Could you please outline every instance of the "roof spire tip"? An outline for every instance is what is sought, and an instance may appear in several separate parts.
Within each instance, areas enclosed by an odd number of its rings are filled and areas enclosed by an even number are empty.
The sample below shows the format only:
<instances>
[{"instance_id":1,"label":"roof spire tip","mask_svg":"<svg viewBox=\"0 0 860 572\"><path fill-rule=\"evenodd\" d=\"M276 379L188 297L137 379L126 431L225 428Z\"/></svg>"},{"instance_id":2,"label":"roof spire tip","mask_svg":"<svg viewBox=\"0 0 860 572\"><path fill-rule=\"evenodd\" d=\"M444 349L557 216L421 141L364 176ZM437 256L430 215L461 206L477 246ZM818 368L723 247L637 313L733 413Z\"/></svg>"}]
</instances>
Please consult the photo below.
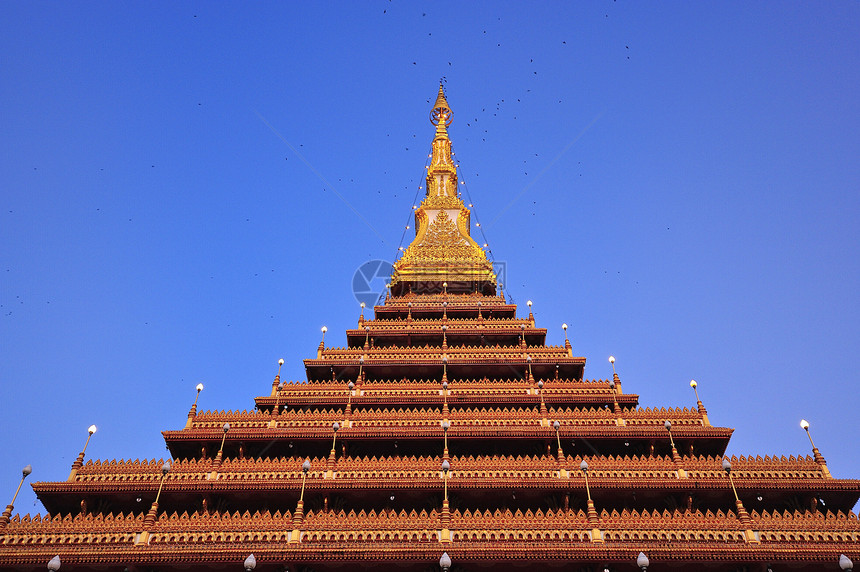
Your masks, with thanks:
<instances>
[{"instance_id":1,"label":"roof spire tip","mask_svg":"<svg viewBox=\"0 0 860 572\"><path fill-rule=\"evenodd\" d=\"M445 78L441 78L440 81L438 95L430 114L430 120L433 125L439 125L441 122L446 127L451 124L453 114L446 99L443 82Z\"/></svg>"}]
</instances>

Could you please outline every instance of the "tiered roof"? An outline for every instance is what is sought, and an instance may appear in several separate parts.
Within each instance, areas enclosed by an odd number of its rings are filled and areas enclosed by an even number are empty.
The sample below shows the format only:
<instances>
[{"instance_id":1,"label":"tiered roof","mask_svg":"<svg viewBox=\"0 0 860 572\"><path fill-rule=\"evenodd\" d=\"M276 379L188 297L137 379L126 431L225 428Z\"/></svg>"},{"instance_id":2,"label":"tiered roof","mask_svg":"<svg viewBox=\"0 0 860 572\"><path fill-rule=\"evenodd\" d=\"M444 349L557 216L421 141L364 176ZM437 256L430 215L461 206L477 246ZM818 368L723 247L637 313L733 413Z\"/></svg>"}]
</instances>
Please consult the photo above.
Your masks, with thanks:
<instances>
[{"instance_id":1,"label":"tiered roof","mask_svg":"<svg viewBox=\"0 0 860 572\"><path fill-rule=\"evenodd\" d=\"M81 453L66 481L32 484L50 515L12 516L11 505L0 519L0 569L40 569L56 554L66 569L179 569L238 566L253 552L260 570L326 570L396 566L400 570L430 570L445 551L460 571L498 567L632 570L639 551L648 555L653 570L766 570L835 570L838 554L860 555L860 522L850 510L860 497L860 481L833 478L817 448L808 457L723 457L733 430L712 425L701 400L694 407L640 408L637 395L623 392L621 378L584 380L585 358L575 356L569 340L559 347L546 345L546 331L502 297L484 250L469 235L469 214L459 197L447 129L452 113L441 89L431 116L436 129L424 203L416 210L416 237L396 265L386 300L346 332L346 347L319 346L315 356L305 360L307 380L281 382L279 374L251 411L198 411L196 401L183 428L163 432L170 460L84 461Z\"/></svg>"}]
</instances>

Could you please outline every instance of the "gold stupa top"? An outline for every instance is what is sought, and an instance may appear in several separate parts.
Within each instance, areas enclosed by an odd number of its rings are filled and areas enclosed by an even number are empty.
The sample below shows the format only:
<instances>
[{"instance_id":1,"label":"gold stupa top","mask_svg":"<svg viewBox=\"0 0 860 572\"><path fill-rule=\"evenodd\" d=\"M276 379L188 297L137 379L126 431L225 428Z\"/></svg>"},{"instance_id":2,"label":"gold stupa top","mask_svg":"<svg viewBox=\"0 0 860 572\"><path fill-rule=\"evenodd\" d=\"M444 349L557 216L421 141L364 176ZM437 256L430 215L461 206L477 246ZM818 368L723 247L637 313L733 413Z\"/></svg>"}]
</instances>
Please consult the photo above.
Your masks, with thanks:
<instances>
[{"instance_id":1,"label":"gold stupa top","mask_svg":"<svg viewBox=\"0 0 860 572\"><path fill-rule=\"evenodd\" d=\"M392 294L402 294L407 292L426 293L441 291L443 282L448 282L448 291L495 293L496 277L491 264L482 248L470 237L470 212L459 196L457 169L452 159L451 144L447 131L453 116L441 84L438 95L430 114L430 122L436 126L430 163L427 169L425 198L415 210L415 238L399 260L395 262L391 283Z\"/></svg>"}]
</instances>

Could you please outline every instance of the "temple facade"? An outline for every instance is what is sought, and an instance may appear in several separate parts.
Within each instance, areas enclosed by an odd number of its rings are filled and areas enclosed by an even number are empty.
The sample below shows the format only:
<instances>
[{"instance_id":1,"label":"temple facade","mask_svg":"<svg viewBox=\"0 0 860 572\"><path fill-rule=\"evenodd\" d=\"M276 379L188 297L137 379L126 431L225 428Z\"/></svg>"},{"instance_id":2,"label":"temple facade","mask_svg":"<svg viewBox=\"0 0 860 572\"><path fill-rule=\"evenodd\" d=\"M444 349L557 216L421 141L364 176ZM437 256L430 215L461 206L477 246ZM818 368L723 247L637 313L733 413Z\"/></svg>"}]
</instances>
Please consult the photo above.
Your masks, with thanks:
<instances>
[{"instance_id":1,"label":"temple facade","mask_svg":"<svg viewBox=\"0 0 860 572\"><path fill-rule=\"evenodd\" d=\"M279 373L250 411L198 411L196 399L182 428L163 432L170 459L125 461L76 459L66 480L31 484L49 514L35 516L14 514L14 500L0 518L0 570L180 571L209 569L308 572L341 570L462 571L497 570L801 572L848 569L860 555L860 522L851 510L860 497L860 480L834 478L810 437L811 455L785 458L754 455L725 458L732 429L713 425L696 391L694 407L640 408L637 394L623 392L621 377L584 380L585 358L576 356L569 340L552 346L530 310L506 302L484 248L470 236L470 210L461 199L448 131L453 115L441 86L429 118L435 128L423 202L415 208L415 238L395 264L384 303L362 312L355 328L346 331L344 348L321 345L305 362L306 380L281 382Z\"/></svg>"}]
</instances>

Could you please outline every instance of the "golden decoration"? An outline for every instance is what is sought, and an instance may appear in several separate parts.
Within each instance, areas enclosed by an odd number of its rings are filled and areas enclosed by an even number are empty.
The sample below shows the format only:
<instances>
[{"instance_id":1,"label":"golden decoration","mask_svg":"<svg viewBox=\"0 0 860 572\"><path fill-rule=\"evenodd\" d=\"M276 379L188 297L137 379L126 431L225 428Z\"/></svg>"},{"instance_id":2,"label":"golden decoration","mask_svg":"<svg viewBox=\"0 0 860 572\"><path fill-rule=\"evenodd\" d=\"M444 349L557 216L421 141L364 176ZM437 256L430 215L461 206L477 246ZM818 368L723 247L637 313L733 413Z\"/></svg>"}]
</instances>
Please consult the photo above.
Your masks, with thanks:
<instances>
[{"instance_id":1,"label":"golden decoration","mask_svg":"<svg viewBox=\"0 0 860 572\"><path fill-rule=\"evenodd\" d=\"M431 121L436 127L430 163L426 178L426 196L415 212L416 237L401 257L395 264L391 282L392 289L404 282L425 284L445 281L496 285L496 277L484 251L470 236L470 213L459 196L457 170L452 158L451 145L447 130L452 114L441 86L431 114Z\"/></svg>"}]
</instances>

